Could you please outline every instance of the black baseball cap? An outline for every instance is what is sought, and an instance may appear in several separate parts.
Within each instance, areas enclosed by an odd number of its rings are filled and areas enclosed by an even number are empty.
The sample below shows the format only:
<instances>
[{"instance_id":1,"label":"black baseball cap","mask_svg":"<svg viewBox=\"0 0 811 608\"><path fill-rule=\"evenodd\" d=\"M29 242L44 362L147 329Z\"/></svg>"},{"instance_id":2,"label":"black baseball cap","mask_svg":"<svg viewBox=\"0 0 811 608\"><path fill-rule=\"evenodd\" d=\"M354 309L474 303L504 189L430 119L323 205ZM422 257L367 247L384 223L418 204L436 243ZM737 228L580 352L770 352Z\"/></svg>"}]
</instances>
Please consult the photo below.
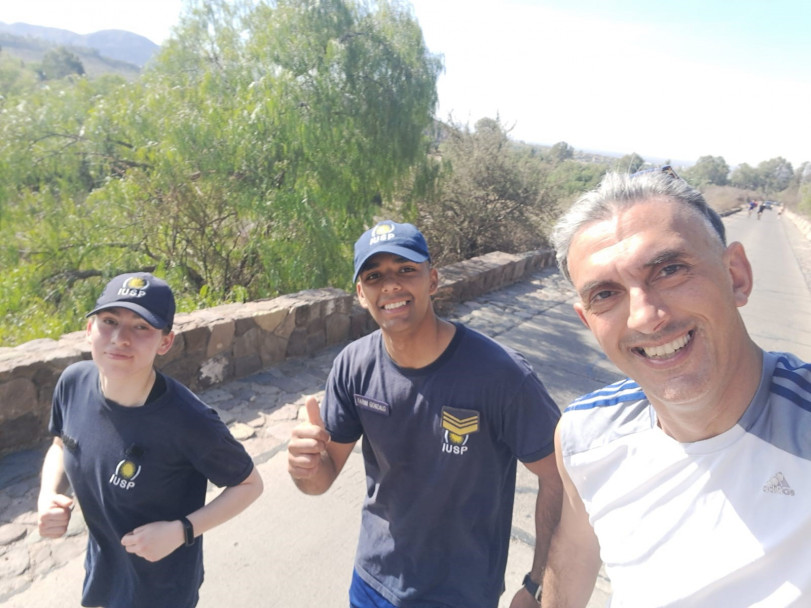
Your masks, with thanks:
<instances>
[{"instance_id":1,"label":"black baseball cap","mask_svg":"<svg viewBox=\"0 0 811 608\"><path fill-rule=\"evenodd\" d=\"M86 315L88 317L106 309L115 308L125 308L134 312L146 320L149 324L158 329L171 329L175 312L175 300L172 290L166 282L149 273L139 272L118 275L109 282L98 299L93 310Z\"/></svg>"}]
</instances>

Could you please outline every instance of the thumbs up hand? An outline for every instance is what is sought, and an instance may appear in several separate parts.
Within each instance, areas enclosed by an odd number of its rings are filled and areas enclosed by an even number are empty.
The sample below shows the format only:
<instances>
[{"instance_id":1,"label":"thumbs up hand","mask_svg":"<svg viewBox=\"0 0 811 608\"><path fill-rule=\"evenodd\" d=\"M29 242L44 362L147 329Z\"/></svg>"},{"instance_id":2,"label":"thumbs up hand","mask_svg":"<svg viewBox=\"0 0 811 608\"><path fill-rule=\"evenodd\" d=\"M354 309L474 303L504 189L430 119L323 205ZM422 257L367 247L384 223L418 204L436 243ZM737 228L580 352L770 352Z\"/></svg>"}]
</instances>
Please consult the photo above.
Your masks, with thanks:
<instances>
[{"instance_id":1,"label":"thumbs up hand","mask_svg":"<svg viewBox=\"0 0 811 608\"><path fill-rule=\"evenodd\" d=\"M309 397L306 401L305 405L307 416L308 424L324 428L326 427L321 416L320 407L318 401L313 397Z\"/></svg>"},{"instance_id":2,"label":"thumbs up hand","mask_svg":"<svg viewBox=\"0 0 811 608\"><path fill-rule=\"evenodd\" d=\"M325 425L322 419L318 402L315 398L309 397L306 402L307 421L295 427L292 431L288 447L288 470L292 478L301 480L312 479L318 475L325 453L327 444L330 440L330 435L325 429Z\"/></svg>"}]
</instances>

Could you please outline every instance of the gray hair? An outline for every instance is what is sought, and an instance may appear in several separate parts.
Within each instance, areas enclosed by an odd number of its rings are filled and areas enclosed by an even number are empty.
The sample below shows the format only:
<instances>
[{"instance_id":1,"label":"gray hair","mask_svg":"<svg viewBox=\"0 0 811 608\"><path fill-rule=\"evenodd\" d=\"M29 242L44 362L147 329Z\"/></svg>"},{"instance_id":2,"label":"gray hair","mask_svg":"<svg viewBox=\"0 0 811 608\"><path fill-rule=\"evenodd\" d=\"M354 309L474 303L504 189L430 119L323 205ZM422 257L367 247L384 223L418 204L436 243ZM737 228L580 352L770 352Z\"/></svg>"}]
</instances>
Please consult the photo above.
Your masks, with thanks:
<instances>
[{"instance_id":1,"label":"gray hair","mask_svg":"<svg viewBox=\"0 0 811 608\"><path fill-rule=\"evenodd\" d=\"M587 225L599 221L611 219L618 211L653 198L666 198L687 205L697 211L704 219L709 231L718 236L722 244L726 245L726 237L723 223L719 215L709 206L701 193L675 174L669 166L659 169L645 170L633 174L609 172L604 176L598 188L583 194L558 221L552 231L551 240L556 252L556 258L558 266L563 275L571 282L568 266L568 254L572 241L578 232Z\"/></svg>"}]
</instances>

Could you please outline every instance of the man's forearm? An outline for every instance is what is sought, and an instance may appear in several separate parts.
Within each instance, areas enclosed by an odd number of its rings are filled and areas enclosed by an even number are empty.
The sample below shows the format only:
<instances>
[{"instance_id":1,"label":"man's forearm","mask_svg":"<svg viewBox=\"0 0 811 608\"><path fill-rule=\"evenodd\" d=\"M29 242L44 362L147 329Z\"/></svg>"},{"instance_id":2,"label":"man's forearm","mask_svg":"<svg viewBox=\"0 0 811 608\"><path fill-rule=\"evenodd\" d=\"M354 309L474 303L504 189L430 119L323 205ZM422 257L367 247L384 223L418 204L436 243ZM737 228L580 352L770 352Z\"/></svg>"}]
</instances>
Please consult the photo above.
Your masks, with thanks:
<instances>
[{"instance_id":1,"label":"man's forearm","mask_svg":"<svg viewBox=\"0 0 811 608\"><path fill-rule=\"evenodd\" d=\"M65 473L63 459L63 448L60 440L56 439L48 449L45 456L41 473L40 490L40 496L51 496L63 493L70 487Z\"/></svg>"},{"instance_id":2,"label":"man's forearm","mask_svg":"<svg viewBox=\"0 0 811 608\"><path fill-rule=\"evenodd\" d=\"M535 516L535 547L531 572L532 580L541 583L548 557L552 535L557 527L560 519L563 489L559 479L539 478L539 489L536 501Z\"/></svg>"},{"instance_id":3,"label":"man's forearm","mask_svg":"<svg viewBox=\"0 0 811 608\"><path fill-rule=\"evenodd\" d=\"M593 591L601 563L598 557L591 551L587 549L581 553L574 547L555 537L551 543L548 561L543 578L543 585L542 608L586 608Z\"/></svg>"},{"instance_id":4,"label":"man's forearm","mask_svg":"<svg viewBox=\"0 0 811 608\"><path fill-rule=\"evenodd\" d=\"M255 467L247 479L238 485L226 488L210 502L200 509L189 515L188 518L193 525L195 536L198 536L231 519L244 510L260 496L263 490L263 481Z\"/></svg>"}]
</instances>

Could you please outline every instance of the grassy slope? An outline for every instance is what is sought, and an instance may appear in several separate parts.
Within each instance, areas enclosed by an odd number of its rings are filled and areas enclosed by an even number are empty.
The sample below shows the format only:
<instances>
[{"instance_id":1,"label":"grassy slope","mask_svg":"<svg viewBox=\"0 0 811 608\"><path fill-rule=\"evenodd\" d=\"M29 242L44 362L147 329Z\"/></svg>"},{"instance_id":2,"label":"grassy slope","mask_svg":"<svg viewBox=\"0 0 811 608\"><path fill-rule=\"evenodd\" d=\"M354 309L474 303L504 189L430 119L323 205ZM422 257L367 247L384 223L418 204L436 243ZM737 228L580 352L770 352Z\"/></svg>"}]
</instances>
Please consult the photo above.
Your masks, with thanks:
<instances>
[{"instance_id":1,"label":"grassy slope","mask_svg":"<svg viewBox=\"0 0 811 608\"><path fill-rule=\"evenodd\" d=\"M104 57L94 50L88 48L67 46L66 48L78 56L84 67L86 74L91 78L106 74L114 74L119 75L129 80L134 80L140 74L140 69L135 65L125 62ZM59 46L40 39L16 36L0 32L0 47L4 55L18 58L28 66L32 67L42 61L42 57L50 50Z\"/></svg>"}]
</instances>

